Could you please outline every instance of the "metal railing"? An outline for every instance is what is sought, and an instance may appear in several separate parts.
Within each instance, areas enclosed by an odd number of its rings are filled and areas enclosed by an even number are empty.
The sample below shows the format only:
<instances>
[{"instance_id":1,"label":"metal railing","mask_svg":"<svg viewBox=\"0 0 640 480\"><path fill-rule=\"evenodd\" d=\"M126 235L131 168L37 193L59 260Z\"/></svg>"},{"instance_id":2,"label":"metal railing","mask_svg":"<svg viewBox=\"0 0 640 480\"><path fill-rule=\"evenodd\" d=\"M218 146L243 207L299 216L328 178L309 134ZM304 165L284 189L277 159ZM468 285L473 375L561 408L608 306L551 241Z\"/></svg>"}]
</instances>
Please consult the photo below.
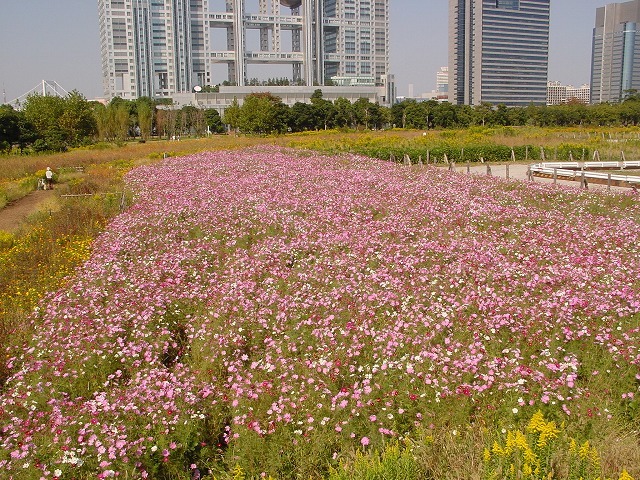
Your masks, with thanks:
<instances>
[{"instance_id":1,"label":"metal railing","mask_svg":"<svg viewBox=\"0 0 640 480\"><path fill-rule=\"evenodd\" d=\"M593 170L611 170L640 169L640 161L624 161L588 162L546 162L530 165L528 170L531 181L535 177L542 177L565 180L580 181L585 187L589 182L595 183L620 186L635 187L640 186L640 176L616 174L617 173L604 173Z\"/></svg>"}]
</instances>

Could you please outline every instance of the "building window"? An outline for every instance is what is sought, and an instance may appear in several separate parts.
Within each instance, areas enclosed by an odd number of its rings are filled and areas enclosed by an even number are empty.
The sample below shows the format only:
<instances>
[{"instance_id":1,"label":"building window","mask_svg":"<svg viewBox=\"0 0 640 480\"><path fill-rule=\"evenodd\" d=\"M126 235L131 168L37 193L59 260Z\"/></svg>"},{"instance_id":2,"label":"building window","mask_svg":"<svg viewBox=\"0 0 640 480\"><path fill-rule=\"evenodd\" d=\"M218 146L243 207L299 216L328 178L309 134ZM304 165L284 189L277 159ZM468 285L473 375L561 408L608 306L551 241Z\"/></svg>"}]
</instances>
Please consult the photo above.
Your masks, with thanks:
<instances>
[{"instance_id":1,"label":"building window","mask_svg":"<svg viewBox=\"0 0 640 480\"><path fill-rule=\"evenodd\" d=\"M496 0L496 8L506 9L519 10L520 4L519 6L520 0Z\"/></svg>"}]
</instances>

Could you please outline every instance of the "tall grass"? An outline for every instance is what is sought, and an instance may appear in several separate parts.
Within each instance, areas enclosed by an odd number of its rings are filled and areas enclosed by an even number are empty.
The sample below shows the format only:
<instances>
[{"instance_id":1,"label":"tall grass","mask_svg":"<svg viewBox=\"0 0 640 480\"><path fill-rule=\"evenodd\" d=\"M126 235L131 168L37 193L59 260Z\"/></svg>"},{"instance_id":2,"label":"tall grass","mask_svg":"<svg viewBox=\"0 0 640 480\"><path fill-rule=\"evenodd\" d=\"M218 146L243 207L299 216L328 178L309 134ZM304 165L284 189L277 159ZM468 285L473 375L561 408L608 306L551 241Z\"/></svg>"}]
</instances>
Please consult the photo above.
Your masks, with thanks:
<instances>
[{"instance_id":1,"label":"tall grass","mask_svg":"<svg viewBox=\"0 0 640 480\"><path fill-rule=\"evenodd\" d=\"M160 140L143 143L133 142L119 146L111 144L99 144L89 147L84 147L61 153L28 156L14 155L0 157L0 162L2 166L0 170L0 181L14 180L33 175L40 171L44 171L48 166L55 170L78 166L84 166L106 164L120 160L140 160L152 158L162 158L164 154L168 156L179 156L209 149L227 149L253 145L266 140L258 138L224 135L198 139L185 139L178 141L172 141Z\"/></svg>"}]
</instances>

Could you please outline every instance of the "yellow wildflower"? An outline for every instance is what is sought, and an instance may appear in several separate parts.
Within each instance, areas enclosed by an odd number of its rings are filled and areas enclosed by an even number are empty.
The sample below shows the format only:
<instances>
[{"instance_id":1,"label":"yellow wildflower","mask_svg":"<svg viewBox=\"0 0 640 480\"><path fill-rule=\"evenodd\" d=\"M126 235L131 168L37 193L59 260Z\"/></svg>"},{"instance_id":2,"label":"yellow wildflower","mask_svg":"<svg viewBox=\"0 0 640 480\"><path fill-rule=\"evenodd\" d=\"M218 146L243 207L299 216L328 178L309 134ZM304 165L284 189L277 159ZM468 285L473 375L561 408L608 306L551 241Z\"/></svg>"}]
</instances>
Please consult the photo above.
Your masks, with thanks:
<instances>
[{"instance_id":1,"label":"yellow wildflower","mask_svg":"<svg viewBox=\"0 0 640 480\"><path fill-rule=\"evenodd\" d=\"M483 458L485 463L489 463L491 459L491 453L489 449L487 448L485 448L483 454Z\"/></svg>"},{"instance_id":2,"label":"yellow wildflower","mask_svg":"<svg viewBox=\"0 0 640 480\"><path fill-rule=\"evenodd\" d=\"M570 445L569 448L570 453L577 453L577 444L575 440L576 439L571 439Z\"/></svg>"},{"instance_id":3,"label":"yellow wildflower","mask_svg":"<svg viewBox=\"0 0 640 480\"><path fill-rule=\"evenodd\" d=\"M620 475L619 480L634 480L632 476L625 470L627 469L623 469L622 473Z\"/></svg>"},{"instance_id":4,"label":"yellow wildflower","mask_svg":"<svg viewBox=\"0 0 640 480\"><path fill-rule=\"evenodd\" d=\"M539 409L532 417L527 427L527 431L531 433L540 432L543 427L544 429L545 422L544 415Z\"/></svg>"},{"instance_id":5,"label":"yellow wildflower","mask_svg":"<svg viewBox=\"0 0 640 480\"><path fill-rule=\"evenodd\" d=\"M589 441L585 441L580 448L578 453L581 459L588 459L591 450L590 447Z\"/></svg>"}]
</instances>

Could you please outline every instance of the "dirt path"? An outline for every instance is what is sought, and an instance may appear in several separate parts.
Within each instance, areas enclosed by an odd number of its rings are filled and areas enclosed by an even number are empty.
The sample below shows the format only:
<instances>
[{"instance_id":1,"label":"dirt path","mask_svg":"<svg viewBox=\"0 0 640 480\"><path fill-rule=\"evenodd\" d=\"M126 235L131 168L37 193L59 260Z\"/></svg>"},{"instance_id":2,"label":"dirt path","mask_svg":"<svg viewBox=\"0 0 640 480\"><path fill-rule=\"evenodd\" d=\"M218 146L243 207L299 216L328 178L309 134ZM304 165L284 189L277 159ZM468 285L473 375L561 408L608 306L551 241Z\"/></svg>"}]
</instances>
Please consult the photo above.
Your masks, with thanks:
<instances>
[{"instance_id":1,"label":"dirt path","mask_svg":"<svg viewBox=\"0 0 640 480\"><path fill-rule=\"evenodd\" d=\"M55 208L56 202L55 192L51 190L36 190L28 195L8 205L4 208L0 210L0 230L6 231L12 233L16 232L27 218L34 213L41 210L51 208Z\"/></svg>"}]
</instances>

